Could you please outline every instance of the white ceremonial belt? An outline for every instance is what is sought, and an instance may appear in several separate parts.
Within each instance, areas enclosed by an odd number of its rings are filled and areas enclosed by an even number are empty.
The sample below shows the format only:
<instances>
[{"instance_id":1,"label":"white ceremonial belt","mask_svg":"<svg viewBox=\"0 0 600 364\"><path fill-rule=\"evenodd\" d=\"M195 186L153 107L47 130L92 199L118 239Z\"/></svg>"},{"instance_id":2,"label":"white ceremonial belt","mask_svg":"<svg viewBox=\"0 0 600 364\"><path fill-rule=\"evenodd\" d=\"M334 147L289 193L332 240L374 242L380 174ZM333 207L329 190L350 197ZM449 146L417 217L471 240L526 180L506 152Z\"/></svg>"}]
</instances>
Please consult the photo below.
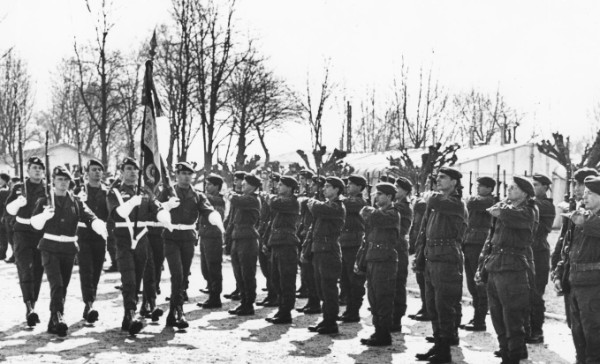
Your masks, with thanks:
<instances>
[{"instance_id":1,"label":"white ceremonial belt","mask_svg":"<svg viewBox=\"0 0 600 364\"><path fill-rule=\"evenodd\" d=\"M83 222L78 222L78 225L76 225L80 228L87 228L87 225Z\"/></svg>"},{"instance_id":2,"label":"white ceremonial belt","mask_svg":"<svg viewBox=\"0 0 600 364\"><path fill-rule=\"evenodd\" d=\"M116 228L133 228L135 225L135 223L133 222L116 222L115 225ZM146 227L148 223L144 221L139 221L137 222L137 226L138 228L142 227Z\"/></svg>"},{"instance_id":3,"label":"white ceremonial belt","mask_svg":"<svg viewBox=\"0 0 600 364\"><path fill-rule=\"evenodd\" d=\"M76 236L54 235L54 234L45 233L43 236L44 239L60 242L70 243L71 242L77 242L78 238Z\"/></svg>"},{"instance_id":4,"label":"white ceremonial belt","mask_svg":"<svg viewBox=\"0 0 600 364\"><path fill-rule=\"evenodd\" d=\"M150 227L161 228L165 226L160 222L146 222L146 227Z\"/></svg>"},{"instance_id":5,"label":"white ceremonial belt","mask_svg":"<svg viewBox=\"0 0 600 364\"><path fill-rule=\"evenodd\" d=\"M17 216L16 219L17 222L22 224L29 225L31 224L31 219L26 218L22 218Z\"/></svg>"},{"instance_id":6,"label":"white ceremonial belt","mask_svg":"<svg viewBox=\"0 0 600 364\"><path fill-rule=\"evenodd\" d=\"M174 231L175 230L194 230L196 229L196 225L175 224L174 224L172 226Z\"/></svg>"}]
</instances>

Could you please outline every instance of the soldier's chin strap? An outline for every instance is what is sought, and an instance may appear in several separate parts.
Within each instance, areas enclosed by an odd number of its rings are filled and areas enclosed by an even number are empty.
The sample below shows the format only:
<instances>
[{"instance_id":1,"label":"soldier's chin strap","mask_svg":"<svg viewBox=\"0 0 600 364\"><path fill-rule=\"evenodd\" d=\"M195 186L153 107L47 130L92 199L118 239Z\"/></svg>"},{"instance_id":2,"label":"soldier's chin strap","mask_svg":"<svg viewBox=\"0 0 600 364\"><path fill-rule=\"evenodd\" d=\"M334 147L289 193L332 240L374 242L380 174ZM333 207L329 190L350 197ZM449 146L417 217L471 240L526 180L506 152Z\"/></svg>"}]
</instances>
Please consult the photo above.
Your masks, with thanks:
<instances>
[{"instance_id":1,"label":"soldier's chin strap","mask_svg":"<svg viewBox=\"0 0 600 364\"><path fill-rule=\"evenodd\" d=\"M135 250L137 245L139 241L148 231L147 227L145 225L144 227L136 237L134 234L133 224L131 221L129 217L130 216L127 216L124 218L127 224L128 231L129 231L132 242L131 247L132 250ZM120 205L124 205L124 201L122 196L118 189L114 188L113 190L115 194Z\"/></svg>"}]
</instances>

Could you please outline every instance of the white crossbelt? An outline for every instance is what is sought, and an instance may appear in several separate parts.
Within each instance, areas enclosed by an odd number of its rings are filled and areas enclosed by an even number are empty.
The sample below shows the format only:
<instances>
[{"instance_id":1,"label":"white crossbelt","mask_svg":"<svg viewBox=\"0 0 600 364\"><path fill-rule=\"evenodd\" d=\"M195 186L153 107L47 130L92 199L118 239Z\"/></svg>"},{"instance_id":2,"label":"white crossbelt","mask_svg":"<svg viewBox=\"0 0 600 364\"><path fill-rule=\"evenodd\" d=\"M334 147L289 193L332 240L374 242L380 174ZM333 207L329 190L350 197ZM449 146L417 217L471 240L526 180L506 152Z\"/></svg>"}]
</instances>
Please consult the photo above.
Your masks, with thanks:
<instances>
[{"instance_id":1,"label":"white crossbelt","mask_svg":"<svg viewBox=\"0 0 600 364\"><path fill-rule=\"evenodd\" d=\"M55 242L73 243L71 242L76 243L79 237L75 236L55 235L54 234L44 233L43 238L48 240L57 241Z\"/></svg>"},{"instance_id":2,"label":"white crossbelt","mask_svg":"<svg viewBox=\"0 0 600 364\"><path fill-rule=\"evenodd\" d=\"M118 228L131 228L131 230L134 226L134 222L115 222L115 227ZM137 223L137 227L140 228L150 226L151 222L150 223L143 221L138 221Z\"/></svg>"},{"instance_id":3,"label":"white crossbelt","mask_svg":"<svg viewBox=\"0 0 600 364\"><path fill-rule=\"evenodd\" d=\"M160 222L145 222L146 226L146 227L150 227L161 228L165 226Z\"/></svg>"},{"instance_id":4,"label":"white crossbelt","mask_svg":"<svg viewBox=\"0 0 600 364\"><path fill-rule=\"evenodd\" d=\"M196 230L196 225L175 224L174 224L172 225L173 229L174 230Z\"/></svg>"},{"instance_id":5,"label":"white crossbelt","mask_svg":"<svg viewBox=\"0 0 600 364\"><path fill-rule=\"evenodd\" d=\"M83 222L78 222L78 225L76 225L80 228L87 228L87 225Z\"/></svg>"},{"instance_id":6,"label":"white crossbelt","mask_svg":"<svg viewBox=\"0 0 600 364\"><path fill-rule=\"evenodd\" d=\"M137 236L133 235L135 234L134 228L135 224L131 222L129 216L125 217L125 222L119 222L115 223L115 228L122 227L126 227L128 228L132 244L130 249L135 250L137 245L139 241L148 231L146 226L146 222L137 222L137 227L144 227ZM121 206L124 202L123 198L118 189L114 188L113 190L118 201ZM120 223L124 226L119 226Z\"/></svg>"},{"instance_id":7,"label":"white crossbelt","mask_svg":"<svg viewBox=\"0 0 600 364\"><path fill-rule=\"evenodd\" d=\"M16 220L17 222L22 224L29 225L30 225L31 221L31 219L26 218L22 218L18 216L17 215Z\"/></svg>"}]
</instances>

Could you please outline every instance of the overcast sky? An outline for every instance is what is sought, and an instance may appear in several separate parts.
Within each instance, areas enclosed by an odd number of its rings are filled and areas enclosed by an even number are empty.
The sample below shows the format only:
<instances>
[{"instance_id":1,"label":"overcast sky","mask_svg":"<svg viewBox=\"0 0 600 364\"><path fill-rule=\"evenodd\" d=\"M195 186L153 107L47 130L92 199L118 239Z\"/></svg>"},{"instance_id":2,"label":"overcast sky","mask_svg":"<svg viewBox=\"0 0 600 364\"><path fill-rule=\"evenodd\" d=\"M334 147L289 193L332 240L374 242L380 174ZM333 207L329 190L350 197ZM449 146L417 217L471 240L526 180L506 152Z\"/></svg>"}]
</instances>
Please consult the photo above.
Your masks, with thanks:
<instances>
[{"instance_id":1,"label":"overcast sky","mask_svg":"<svg viewBox=\"0 0 600 364\"><path fill-rule=\"evenodd\" d=\"M534 129L546 135L555 130L581 138L592 134L589 116L594 104L600 100L600 4L596 1L401 1L308 0L298 1L266 0L237 0L237 29L259 40L259 46L278 75L287 80L294 89L303 92L308 74L318 83L324 63L328 58L337 88L337 105L346 95L356 102L369 89L375 88L383 95L390 91L392 81L403 57L411 69L432 68L443 86L453 92L474 88L492 93L499 87L509 103L524 114L523 135ZM48 85L59 60L72 54L74 36L80 42L88 41L93 34L94 21L86 14L83 0L0 0L0 13L5 17L0 24L0 50L12 46L29 64L36 88L36 110L42 110L49 105ZM109 46L125 50L147 38L155 26L169 21L171 0L124 0L115 2L114 18L116 25L109 38ZM269 138L274 154L311 146L308 126L295 126ZM338 146L341 106L334 106L326 115L326 145Z\"/></svg>"}]
</instances>

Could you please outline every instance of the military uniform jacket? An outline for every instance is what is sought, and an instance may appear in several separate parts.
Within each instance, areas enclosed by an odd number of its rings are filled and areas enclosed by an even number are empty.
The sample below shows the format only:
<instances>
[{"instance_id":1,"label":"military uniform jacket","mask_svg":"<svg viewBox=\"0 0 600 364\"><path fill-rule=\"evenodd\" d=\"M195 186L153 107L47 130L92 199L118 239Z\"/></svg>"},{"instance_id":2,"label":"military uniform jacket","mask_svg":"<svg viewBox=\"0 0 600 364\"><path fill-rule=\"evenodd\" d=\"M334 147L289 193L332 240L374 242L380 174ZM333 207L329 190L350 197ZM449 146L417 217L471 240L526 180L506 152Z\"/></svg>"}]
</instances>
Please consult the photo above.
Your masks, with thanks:
<instances>
[{"instance_id":1,"label":"military uniform jacket","mask_svg":"<svg viewBox=\"0 0 600 364\"><path fill-rule=\"evenodd\" d=\"M366 260L371 262L378 261L398 261L398 254L396 248L399 237L400 230L399 229L401 217L396 208L392 205L385 208L379 208L373 211L368 218L367 223L368 228Z\"/></svg>"},{"instance_id":2,"label":"military uniform jacket","mask_svg":"<svg viewBox=\"0 0 600 364\"><path fill-rule=\"evenodd\" d=\"M313 218L312 214L308 208L308 203L309 199L303 196L302 195L302 200L300 203L300 220L297 233L300 239L304 241L309 234L310 229L313 222Z\"/></svg>"},{"instance_id":3,"label":"military uniform jacket","mask_svg":"<svg viewBox=\"0 0 600 364\"><path fill-rule=\"evenodd\" d=\"M570 218L564 217L559 238L556 244L555 249L551 257L551 268L553 272L552 276L553 280L564 277L566 266L569 260L569 254L571 243L575 240L578 230L575 229L575 225ZM585 207L582 201L578 201L575 207L575 210L585 210Z\"/></svg>"},{"instance_id":4,"label":"military uniform jacket","mask_svg":"<svg viewBox=\"0 0 600 364\"><path fill-rule=\"evenodd\" d=\"M200 219L200 223L199 234L201 237L212 238L221 238L222 234L218 227L211 224L208 220L208 215L201 214ZM225 201L223 195L219 193L215 195L207 194L206 196L213 209L217 211L220 215L222 219L224 219L225 207Z\"/></svg>"},{"instance_id":5,"label":"military uniform jacket","mask_svg":"<svg viewBox=\"0 0 600 364\"><path fill-rule=\"evenodd\" d=\"M86 188L87 200L84 201L86 206L93 212L96 217L106 222L108 218L108 211L107 202L108 188L101 184L99 188L91 187L87 183ZM79 229L77 231L80 241L90 239L103 239L87 225L86 225L84 221L80 221L78 225ZM78 193L77 188L74 193Z\"/></svg>"},{"instance_id":6,"label":"military uniform jacket","mask_svg":"<svg viewBox=\"0 0 600 364\"><path fill-rule=\"evenodd\" d=\"M70 253L75 254L78 249L77 242L64 242L53 240L48 234L67 237L76 237L78 228L78 222L83 222L89 228L93 220L97 219L97 216L84 204L77 198L75 198L71 191L67 191L67 196L55 196L55 212L53 217L46 221L43 230L44 234L37 247L41 250L59 253ZM33 211L32 216L42 213L47 203L47 199L44 197L39 199Z\"/></svg>"},{"instance_id":7,"label":"military uniform jacket","mask_svg":"<svg viewBox=\"0 0 600 364\"><path fill-rule=\"evenodd\" d=\"M406 251L408 248L408 244L407 237L409 232L411 228L413 213L408 198L404 198L404 199L396 202L393 205L395 209L400 215L399 231L396 247L398 251Z\"/></svg>"},{"instance_id":8,"label":"military uniform jacket","mask_svg":"<svg viewBox=\"0 0 600 364\"><path fill-rule=\"evenodd\" d=\"M415 200L413 207L413 222L409 234L409 253L414 254L416 250L416 244L422 222L423 217L424 217L427 205L425 200L423 198L419 198Z\"/></svg>"},{"instance_id":9,"label":"military uniform jacket","mask_svg":"<svg viewBox=\"0 0 600 364\"><path fill-rule=\"evenodd\" d=\"M10 194L10 191L8 187L3 187L5 188L0 189L0 223L4 223L4 217L7 213L5 212L6 202Z\"/></svg>"},{"instance_id":10,"label":"military uniform jacket","mask_svg":"<svg viewBox=\"0 0 600 364\"><path fill-rule=\"evenodd\" d=\"M482 250L480 263L484 266L486 271L490 272L513 271L521 271L529 268L527 258L533 239L533 235L537 227L539 216L538 210L532 199L528 201L524 201L518 205L503 205L497 218L493 232L491 233Z\"/></svg>"},{"instance_id":11,"label":"military uniform jacket","mask_svg":"<svg viewBox=\"0 0 600 364\"><path fill-rule=\"evenodd\" d=\"M344 226L340 238L340 244L342 248L349 247L356 247L360 246L364 238L365 230L365 222L360 215L361 209L366 206L366 202L361 194L354 196L350 196L341 200L346 210L346 217Z\"/></svg>"},{"instance_id":12,"label":"military uniform jacket","mask_svg":"<svg viewBox=\"0 0 600 364\"><path fill-rule=\"evenodd\" d=\"M296 196L293 195L288 197L278 196L273 197L270 202L270 207L273 217L271 224L270 233L268 244L270 246L293 245L297 246L300 241L296 234L296 227L298 222L300 206Z\"/></svg>"},{"instance_id":13,"label":"military uniform jacket","mask_svg":"<svg viewBox=\"0 0 600 364\"><path fill-rule=\"evenodd\" d=\"M271 225L274 215L270 207L270 200L277 195L270 195L266 193L260 193L259 197L261 204L261 206L258 231L261 238L261 245L262 243L266 244L269 238L270 233Z\"/></svg>"},{"instance_id":14,"label":"military uniform jacket","mask_svg":"<svg viewBox=\"0 0 600 364\"><path fill-rule=\"evenodd\" d=\"M192 187L184 188L176 185L171 188L163 190L159 197L159 202L166 202L172 196L173 189L180 201L180 205L176 208L170 209L171 222L174 227L174 231L163 230L163 238L171 240L198 240L196 229L180 228L176 225L189 226L195 226L200 216L208 218L208 216L214 209L205 195Z\"/></svg>"},{"instance_id":15,"label":"military uniform jacket","mask_svg":"<svg viewBox=\"0 0 600 364\"><path fill-rule=\"evenodd\" d=\"M575 234L568 251L568 256L570 267L569 281L572 286L600 285L600 217L596 214L588 210L584 214L584 224L575 226Z\"/></svg>"},{"instance_id":16,"label":"military uniform jacket","mask_svg":"<svg viewBox=\"0 0 600 364\"><path fill-rule=\"evenodd\" d=\"M467 199L466 203L468 214L468 223L466 233L465 232L464 244L474 244L483 246L489 234L492 224L492 217L487 209L493 206L495 202L493 195L489 195L485 196L472 196Z\"/></svg>"},{"instance_id":17,"label":"military uniform jacket","mask_svg":"<svg viewBox=\"0 0 600 364\"><path fill-rule=\"evenodd\" d=\"M552 199L546 198L542 198L540 199L536 198L534 199L539 211L539 224L534 236L532 248L535 251L541 251L545 250L549 251L550 247L547 238L552 229L553 223L556 216L556 211Z\"/></svg>"},{"instance_id":18,"label":"military uniform jacket","mask_svg":"<svg viewBox=\"0 0 600 364\"><path fill-rule=\"evenodd\" d=\"M344 225L346 212L343 203L337 197L329 201L323 202L311 198L308 202L308 207L314 218L312 230L312 253L317 252L340 251L339 238Z\"/></svg>"},{"instance_id":19,"label":"military uniform jacket","mask_svg":"<svg viewBox=\"0 0 600 364\"><path fill-rule=\"evenodd\" d=\"M128 222L116 212L116 208L123 202L129 201L132 197L136 195L136 190L137 186L133 185L122 184L109 189L107 197L107 203L109 220L114 221L114 227L113 231L115 237L130 239L137 238L142 231L146 228L147 222L152 222L156 221L156 214L158 207L154 202L151 197L142 191L142 201L140 205L133 208L128 217L130 222ZM136 231L134 232L135 236L133 238L130 233L130 227L133 231L136 219L136 215L138 223Z\"/></svg>"},{"instance_id":20,"label":"military uniform jacket","mask_svg":"<svg viewBox=\"0 0 600 364\"><path fill-rule=\"evenodd\" d=\"M253 239L259 237L258 230L259 219L260 217L261 203L259 197L256 193L248 195L234 195L231 199L231 208L234 209L233 221L231 222L232 226L232 231L231 235L232 239Z\"/></svg>"},{"instance_id":21,"label":"military uniform jacket","mask_svg":"<svg viewBox=\"0 0 600 364\"><path fill-rule=\"evenodd\" d=\"M465 205L463 201L457 193L454 193L449 196L445 196L441 193L434 193L427 202L426 212L422 222L419 236L417 241L416 254L417 269L424 270L425 261L453 263L462 263L463 259L462 254L461 244L463 240L467 222L467 213Z\"/></svg>"},{"instance_id":22,"label":"military uniform jacket","mask_svg":"<svg viewBox=\"0 0 600 364\"><path fill-rule=\"evenodd\" d=\"M38 184L32 183L28 178L25 182L26 186L27 200L27 204L19 209L16 216L17 220L14 226L14 232L32 232L39 233L28 223L24 224L18 221L21 219L28 220L31 218L34 207L39 199L45 197L46 190L46 186L44 182ZM11 192L6 202L8 204L13 201L22 194L23 188L23 183L16 183L13 187Z\"/></svg>"}]
</instances>

